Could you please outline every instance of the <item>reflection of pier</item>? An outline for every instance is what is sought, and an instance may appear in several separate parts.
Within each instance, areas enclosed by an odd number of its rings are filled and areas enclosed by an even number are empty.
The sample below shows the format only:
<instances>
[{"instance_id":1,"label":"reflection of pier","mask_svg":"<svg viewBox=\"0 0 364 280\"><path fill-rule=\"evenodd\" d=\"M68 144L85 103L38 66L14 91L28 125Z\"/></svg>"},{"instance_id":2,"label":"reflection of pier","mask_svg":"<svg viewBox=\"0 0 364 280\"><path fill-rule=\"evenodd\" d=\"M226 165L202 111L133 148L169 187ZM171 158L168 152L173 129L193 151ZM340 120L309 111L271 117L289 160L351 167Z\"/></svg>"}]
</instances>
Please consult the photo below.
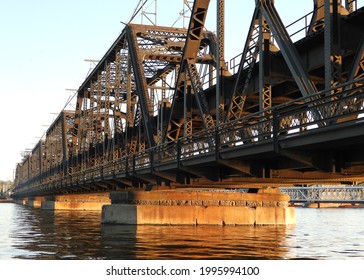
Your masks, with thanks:
<instances>
[{"instance_id":1,"label":"reflection of pier","mask_svg":"<svg viewBox=\"0 0 364 280\"><path fill-rule=\"evenodd\" d=\"M364 204L364 186L322 186L320 187L301 187L281 188L281 191L289 195L291 203L339 203Z\"/></svg>"}]
</instances>

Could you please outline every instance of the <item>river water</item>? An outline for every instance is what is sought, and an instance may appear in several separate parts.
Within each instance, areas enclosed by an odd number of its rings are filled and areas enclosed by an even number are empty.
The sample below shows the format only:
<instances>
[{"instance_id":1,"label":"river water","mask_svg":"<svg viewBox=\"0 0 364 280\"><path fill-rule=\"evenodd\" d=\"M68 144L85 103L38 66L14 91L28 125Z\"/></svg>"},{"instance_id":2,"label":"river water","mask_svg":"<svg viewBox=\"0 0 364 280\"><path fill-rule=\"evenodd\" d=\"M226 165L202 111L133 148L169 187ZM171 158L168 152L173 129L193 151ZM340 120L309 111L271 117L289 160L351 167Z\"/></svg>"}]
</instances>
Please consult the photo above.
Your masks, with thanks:
<instances>
[{"instance_id":1,"label":"river water","mask_svg":"<svg viewBox=\"0 0 364 280\"><path fill-rule=\"evenodd\" d=\"M249 260L264 259L268 260L275 259L302 259L341 260L352 259L359 260L364 258L364 208L340 208L322 209L296 208L297 225L291 226L224 226L138 226L104 225L100 224L100 213L91 211L50 211L30 208L15 204L0 204L0 259L35 259L39 260L64 259L118 260L185 259L244 259Z\"/></svg>"}]
</instances>

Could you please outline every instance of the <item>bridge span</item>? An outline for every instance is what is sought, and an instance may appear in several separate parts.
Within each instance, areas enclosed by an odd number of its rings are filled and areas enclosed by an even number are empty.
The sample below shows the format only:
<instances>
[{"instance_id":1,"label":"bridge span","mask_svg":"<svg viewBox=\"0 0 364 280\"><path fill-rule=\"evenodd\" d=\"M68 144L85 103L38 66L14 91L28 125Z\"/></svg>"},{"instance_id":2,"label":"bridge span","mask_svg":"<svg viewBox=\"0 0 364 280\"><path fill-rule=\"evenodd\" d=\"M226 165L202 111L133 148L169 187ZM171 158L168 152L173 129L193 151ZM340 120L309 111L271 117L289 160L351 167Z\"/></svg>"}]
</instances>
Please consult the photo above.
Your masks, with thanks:
<instances>
[{"instance_id":1,"label":"bridge span","mask_svg":"<svg viewBox=\"0 0 364 280\"><path fill-rule=\"evenodd\" d=\"M224 1L218 1L217 35L203 28L210 0L195 0L188 29L132 24L127 24L117 39L77 91L76 111L62 111L47 132L45 137L17 164L14 197L57 201L55 197L96 193L110 193L111 206L103 212L104 217L118 212L117 217L105 218L112 222L133 223L168 223L273 224L288 223L293 211L287 207L289 198L272 187L314 184L357 184L364 181L364 27L364 7L357 6L359 1L313 0L313 11L288 26L284 26L272 0L257 0L243 53L226 63L224 55ZM218 190L248 188L247 193L229 195Z\"/></svg>"},{"instance_id":2,"label":"bridge span","mask_svg":"<svg viewBox=\"0 0 364 280\"><path fill-rule=\"evenodd\" d=\"M328 204L340 204L349 205L364 204L364 186L316 186L314 187L300 187L280 188L280 190L290 196L290 203L299 203L307 205L314 204L321 204L319 203Z\"/></svg>"}]
</instances>

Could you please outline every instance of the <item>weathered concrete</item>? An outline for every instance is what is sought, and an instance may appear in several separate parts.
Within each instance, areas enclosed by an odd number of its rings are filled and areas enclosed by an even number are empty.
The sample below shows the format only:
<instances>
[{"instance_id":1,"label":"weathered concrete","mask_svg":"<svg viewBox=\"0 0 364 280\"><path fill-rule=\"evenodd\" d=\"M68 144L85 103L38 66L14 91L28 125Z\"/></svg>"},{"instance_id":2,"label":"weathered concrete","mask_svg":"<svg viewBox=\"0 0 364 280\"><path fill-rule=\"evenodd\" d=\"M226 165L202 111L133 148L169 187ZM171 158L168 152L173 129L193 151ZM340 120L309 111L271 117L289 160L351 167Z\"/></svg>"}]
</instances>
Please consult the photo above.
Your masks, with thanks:
<instances>
[{"instance_id":1,"label":"weathered concrete","mask_svg":"<svg viewBox=\"0 0 364 280\"><path fill-rule=\"evenodd\" d=\"M41 205L41 208L47 210L82 210L97 211L101 211L103 205L112 204L108 193L102 193L100 194L87 194L71 195L67 195L47 196Z\"/></svg>"},{"instance_id":2,"label":"weathered concrete","mask_svg":"<svg viewBox=\"0 0 364 280\"><path fill-rule=\"evenodd\" d=\"M33 197L25 198L20 200L16 200L16 203L19 204L41 209L50 210L80 210L101 211L103 205L111 204L111 201L109 197L109 193L99 193L95 194L88 194L66 195L48 196L42 197Z\"/></svg>"},{"instance_id":3,"label":"weathered concrete","mask_svg":"<svg viewBox=\"0 0 364 280\"><path fill-rule=\"evenodd\" d=\"M213 225L283 225L295 223L295 213L294 208L288 206L289 196L281 193L276 189L260 189L257 193L226 192L212 191L187 191L181 190L159 191L143 192L145 191L123 192L114 192L110 194L112 205L105 205L102 209L102 223L123 224L167 224L190 225L206 224Z\"/></svg>"},{"instance_id":4,"label":"weathered concrete","mask_svg":"<svg viewBox=\"0 0 364 280\"><path fill-rule=\"evenodd\" d=\"M257 207L256 210L255 220L256 225L283 225L294 224L296 223L295 212L295 208L291 207Z\"/></svg>"},{"instance_id":5,"label":"weathered concrete","mask_svg":"<svg viewBox=\"0 0 364 280\"><path fill-rule=\"evenodd\" d=\"M113 205L107 205L103 206L102 215L102 223L121 224L150 224L173 225L194 225L203 224L226 225L254 225L255 221L255 210L245 207L236 207L214 206L204 207L206 206L166 206L144 205L133 205L115 204Z\"/></svg>"},{"instance_id":6,"label":"weathered concrete","mask_svg":"<svg viewBox=\"0 0 364 280\"><path fill-rule=\"evenodd\" d=\"M41 208L42 202L46 200L45 199L44 197L31 197L33 198L29 198L23 202L25 204L23 205L29 206L35 208Z\"/></svg>"}]
</instances>

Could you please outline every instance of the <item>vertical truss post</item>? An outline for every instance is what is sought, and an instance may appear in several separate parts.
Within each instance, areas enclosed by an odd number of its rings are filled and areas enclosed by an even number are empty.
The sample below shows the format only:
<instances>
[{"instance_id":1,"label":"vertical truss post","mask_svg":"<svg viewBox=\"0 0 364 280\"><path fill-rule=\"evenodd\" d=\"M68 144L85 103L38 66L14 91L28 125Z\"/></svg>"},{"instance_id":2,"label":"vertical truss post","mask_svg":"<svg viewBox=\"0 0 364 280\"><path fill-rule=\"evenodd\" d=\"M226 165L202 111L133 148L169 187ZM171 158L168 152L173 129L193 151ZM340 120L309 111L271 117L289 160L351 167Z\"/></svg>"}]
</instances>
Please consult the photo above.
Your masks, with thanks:
<instances>
[{"instance_id":1,"label":"vertical truss post","mask_svg":"<svg viewBox=\"0 0 364 280\"><path fill-rule=\"evenodd\" d=\"M39 170L38 175L40 176L40 180L41 180L41 176L39 175L42 175L43 170L42 169L42 162L43 146L43 141L41 138L40 141L38 143L38 162ZM64 176L67 175L67 169L65 169L65 165L65 161L63 162L64 164L63 166L64 170Z\"/></svg>"},{"instance_id":2,"label":"vertical truss post","mask_svg":"<svg viewBox=\"0 0 364 280\"><path fill-rule=\"evenodd\" d=\"M112 158L116 159L121 157L121 149L120 145L121 140L120 138L122 130L122 119L121 121L122 115L120 106L121 98L121 57L120 50L115 52L115 58L114 66L115 72L115 79L113 92L115 101L114 110L113 115L114 113L114 138L115 142L114 153L114 157Z\"/></svg>"},{"instance_id":3,"label":"vertical truss post","mask_svg":"<svg viewBox=\"0 0 364 280\"><path fill-rule=\"evenodd\" d=\"M258 41L259 52L259 109L262 113L262 117L269 116L269 112L266 110L272 107L272 89L270 77L270 52L271 34L270 29L262 13L259 16L259 27L260 25L259 34L259 43ZM265 121L263 123L259 124L261 132L262 133L271 131L271 127L270 122L269 123L265 117Z\"/></svg>"},{"instance_id":4,"label":"vertical truss post","mask_svg":"<svg viewBox=\"0 0 364 280\"><path fill-rule=\"evenodd\" d=\"M270 30L262 14L260 14L259 21L260 28L259 35L259 94L260 104L259 108L261 112L267 109L272 107L271 92L272 88L270 78L270 49L271 35Z\"/></svg>"},{"instance_id":5,"label":"vertical truss post","mask_svg":"<svg viewBox=\"0 0 364 280\"><path fill-rule=\"evenodd\" d=\"M325 89L329 89L332 87L336 86L342 82L341 67L342 69L342 60L340 30L340 12L341 0L324 0L324 20L325 24L324 31L324 43L325 49L324 53L325 57Z\"/></svg>"},{"instance_id":6,"label":"vertical truss post","mask_svg":"<svg viewBox=\"0 0 364 280\"><path fill-rule=\"evenodd\" d=\"M68 175L72 175L75 170L77 170L77 162L78 154L80 150L80 134L81 136L80 129L80 123L82 116L82 103L84 98L83 94L85 94L83 92L79 92L77 96L75 115L73 131L72 132L72 145L70 154L68 162Z\"/></svg>"},{"instance_id":7,"label":"vertical truss post","mask_svg":"<svg viewBox=\"0 0 364 280\"><path fill-rule=\"evenodd\" d=\"M216 122L216 126L218 126L220 122L221 113L223 112L224 106L223 101L224 103L224 99L222 95L221 85L222 81L222 66L224 63L224 12L225 0L217 0L217 41L216 39L217 46L216 51L217 49L216 68Z\"/></svg>"},{"instance_id":8,"label":"vertical truss post","mask_svg":"<svg viewBox=\"0 0 364 280\"><path fill-rule=\"evenodd\" d=\"M184 137L192 135L193 131L192 116L192 93L190 80L185 83L184 90L184 124L183 129L184 127L183 135ZM187 76L187 72L185 72L184 75Z\"/></svg>"},{"instance_id":9,"label":"vertical truss post","mask_svg":"<svg viewBox=\"0 0 364 280\"><path fill-rule=\"evenodd\" d=\"M63 175L66 176L67 174L66 162L67 158L67 135L66 122L67 124L66 117L67 117L65 113L66 112L61 112L61 129L62 137L61 136L62 143L62 159L63 171ZM41 150L41 146L40 144L40 148Z\"/></svg>"},{"instance_id":10,"label":"vertical truss post","mask_svg":"<svg viewBox=\"0 0 364 280\"><path fill-rule=\"evenodd\" d=\"M127 71L126 76L127 74L127 78L126 85L127 83L126 89L127 93L126 94L127 101L126 116L125 137L125 148L124 146L125 151L128 151L129 149L128 145L130 136L129 134L131 127L132 129L134 113L134 108L131 103L132 103L131 94L132 94L131 89L131 83L132 79L131 74L132 76L131 70L131 66L130 55L128 52L127 65Z\"/></svg>"}]
</instances>

